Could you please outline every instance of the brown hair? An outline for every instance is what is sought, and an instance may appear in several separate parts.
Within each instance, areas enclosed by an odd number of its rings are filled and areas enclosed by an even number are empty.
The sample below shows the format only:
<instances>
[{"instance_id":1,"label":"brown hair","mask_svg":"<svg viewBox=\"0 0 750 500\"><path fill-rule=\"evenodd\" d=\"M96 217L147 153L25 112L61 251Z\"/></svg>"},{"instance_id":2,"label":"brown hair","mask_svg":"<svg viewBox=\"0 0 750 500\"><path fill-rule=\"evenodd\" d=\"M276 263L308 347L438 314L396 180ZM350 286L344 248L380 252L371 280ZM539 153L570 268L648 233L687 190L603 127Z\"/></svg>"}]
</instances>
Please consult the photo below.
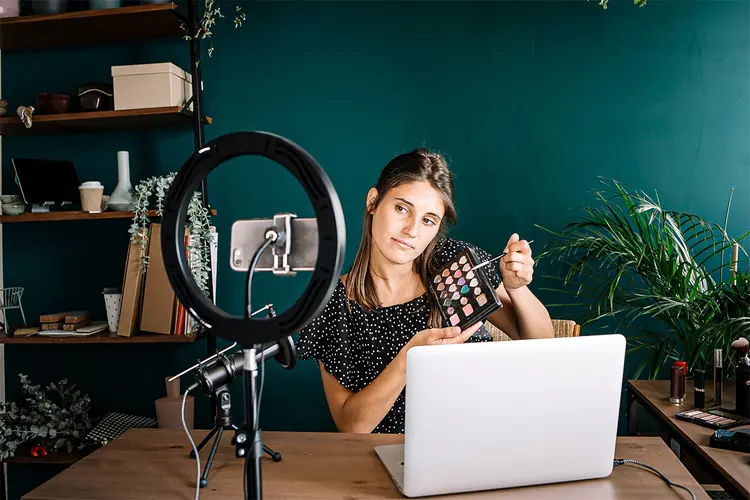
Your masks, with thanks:
<instances>
[{"instance_id":1,"label":"brown hair","mask_svg":"<svg viewBox=\"0 0 750 500\"><path fill-rule=\"evenodd\" d=\"M440 193L445 207L445 214L441 221L438 234L415 260L414 265L423 285L427 290L429 277L435 267L434 252L440 239L445 236L448 224L454 224L458 221L454 203L454 188L453 177L445 159L441 154L420 148L394 157L384 168L375 186L378 194L372 204L365 209L361 242L356 256L346 280L346 296L360 305L366 310L377 308L380 304L371 276L370 263L370 256L372 248L372 210L376 209L389 190L406 183L427 181ZM427 294L429 302L428 328L437 328L441 326L441 316L438 306L431 294Z\"/></svg>"}]
</instances>

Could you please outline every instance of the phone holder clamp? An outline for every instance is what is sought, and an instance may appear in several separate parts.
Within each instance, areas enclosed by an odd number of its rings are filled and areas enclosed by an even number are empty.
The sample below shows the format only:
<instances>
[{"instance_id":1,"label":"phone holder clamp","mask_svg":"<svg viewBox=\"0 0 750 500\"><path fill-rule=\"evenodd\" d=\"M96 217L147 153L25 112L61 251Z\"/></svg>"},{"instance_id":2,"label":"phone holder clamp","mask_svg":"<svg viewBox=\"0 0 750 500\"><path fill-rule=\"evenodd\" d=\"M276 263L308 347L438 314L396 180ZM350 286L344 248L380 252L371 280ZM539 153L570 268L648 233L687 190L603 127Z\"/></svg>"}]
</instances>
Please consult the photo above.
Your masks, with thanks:
<instances>
[{"instance_id":1,"label":"phone holder clamp","mask_svg":"<svg viewBox=\"0 0 750 500\"><path fill-rule=\"evenodd\" d=\"M272 270L274 275L296 276L297 272L291 270L289 263L289 256L291 253L291 245L292 237L291 222L292 218L296 218L296 214L288 213L280 213L273 216L274 226L269 227L266 233L267 239L270 231L277 235L272 248L274 262Z\"/></svg>"}]
</instances>

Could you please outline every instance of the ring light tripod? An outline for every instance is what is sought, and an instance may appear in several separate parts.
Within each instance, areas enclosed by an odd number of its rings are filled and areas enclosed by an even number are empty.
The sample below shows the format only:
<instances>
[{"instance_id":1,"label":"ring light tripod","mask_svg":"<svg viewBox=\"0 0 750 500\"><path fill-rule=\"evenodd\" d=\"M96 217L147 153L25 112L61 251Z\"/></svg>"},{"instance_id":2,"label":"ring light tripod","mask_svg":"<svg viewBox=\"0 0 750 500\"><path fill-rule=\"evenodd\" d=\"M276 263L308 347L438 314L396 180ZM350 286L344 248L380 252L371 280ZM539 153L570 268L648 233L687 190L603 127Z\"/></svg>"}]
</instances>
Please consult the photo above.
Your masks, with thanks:
<instances>
[{"instance_id":1,"label":"ring light tripod","mask_svg":"<svg viewBox=\"0 0 750 500\"><path fill-rule=\"evenodd\" d=\"M327 175L313 157L297 145L280 136L264 132L237 132L218 137L191 155L175 177L165 200L162 223L162 252L168 278L177 297L190 313L211 335L236 342L242 347L245 397L245 427L235 435L237 456L245 456L245 498L262 499L261 460L263 449L259 426L256 383L258 368L256 353L260 346L297 333L322 312L334 291L343 263L345 240L345 223L340 201ZM184 238L188 204L194 192L209 173L228 160L245 155L262 156L282 165L302 184L313 207L317 223L318 249L316 264L303 294L290 308L279 315L263 319L254 319L251 314L250 289L255 268L263 252L270 248L276 261L288 263L294 238L291 216L277 217L265 233L265 240L254 254L247 271L246 292L246 307L244 317L234 317L219 309L204 295L193 278L188 264ZM274 274L292 274L290 266L274 266Z\"/></svg>"}]
</instances>

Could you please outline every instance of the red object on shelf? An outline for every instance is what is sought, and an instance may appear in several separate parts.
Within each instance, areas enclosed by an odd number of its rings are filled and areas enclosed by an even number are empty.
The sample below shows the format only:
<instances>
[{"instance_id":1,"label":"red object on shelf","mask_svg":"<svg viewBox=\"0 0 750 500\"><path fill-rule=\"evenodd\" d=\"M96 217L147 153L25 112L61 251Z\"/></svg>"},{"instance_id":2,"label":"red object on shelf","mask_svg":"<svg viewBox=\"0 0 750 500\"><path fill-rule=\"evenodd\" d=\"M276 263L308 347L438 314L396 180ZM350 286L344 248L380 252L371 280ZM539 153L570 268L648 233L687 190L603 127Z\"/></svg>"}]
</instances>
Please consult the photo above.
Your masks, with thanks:
<instances>
[{"instance_id":1,"label":"red object on shelf","mask_svg":"<svg viewBox=\"0 0 750 500\"><path fill-rule=\"evenodd\" d=\"M46 456L48 455L48 451L45 445L34 445L33 447L32 445L30 452L33 457L39 457Z\"/></svg>"}]
</instances>

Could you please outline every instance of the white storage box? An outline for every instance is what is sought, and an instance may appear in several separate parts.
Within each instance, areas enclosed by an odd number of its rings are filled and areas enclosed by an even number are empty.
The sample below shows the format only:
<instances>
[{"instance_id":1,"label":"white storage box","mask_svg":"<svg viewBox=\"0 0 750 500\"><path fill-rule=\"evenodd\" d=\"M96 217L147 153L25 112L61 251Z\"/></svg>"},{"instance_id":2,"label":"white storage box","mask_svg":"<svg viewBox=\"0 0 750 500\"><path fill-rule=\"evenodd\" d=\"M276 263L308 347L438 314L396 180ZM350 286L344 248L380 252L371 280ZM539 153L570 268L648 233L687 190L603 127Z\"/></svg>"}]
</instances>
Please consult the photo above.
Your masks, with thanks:
<instances>
[{"instance_id":1,"label":"white storage box","mask_svg":"<svg viewBox=\"0 0 750 500\"><path fill-rule=\"evenodd\" d=\"M192 79L190 73L184 71L172 63L156 63L122 66L112 66L114 101L114 110L121 110L177 106L183 106L192 96ZM188 110L193 111L192 102Z\"/></svg>"}]
</instances>

